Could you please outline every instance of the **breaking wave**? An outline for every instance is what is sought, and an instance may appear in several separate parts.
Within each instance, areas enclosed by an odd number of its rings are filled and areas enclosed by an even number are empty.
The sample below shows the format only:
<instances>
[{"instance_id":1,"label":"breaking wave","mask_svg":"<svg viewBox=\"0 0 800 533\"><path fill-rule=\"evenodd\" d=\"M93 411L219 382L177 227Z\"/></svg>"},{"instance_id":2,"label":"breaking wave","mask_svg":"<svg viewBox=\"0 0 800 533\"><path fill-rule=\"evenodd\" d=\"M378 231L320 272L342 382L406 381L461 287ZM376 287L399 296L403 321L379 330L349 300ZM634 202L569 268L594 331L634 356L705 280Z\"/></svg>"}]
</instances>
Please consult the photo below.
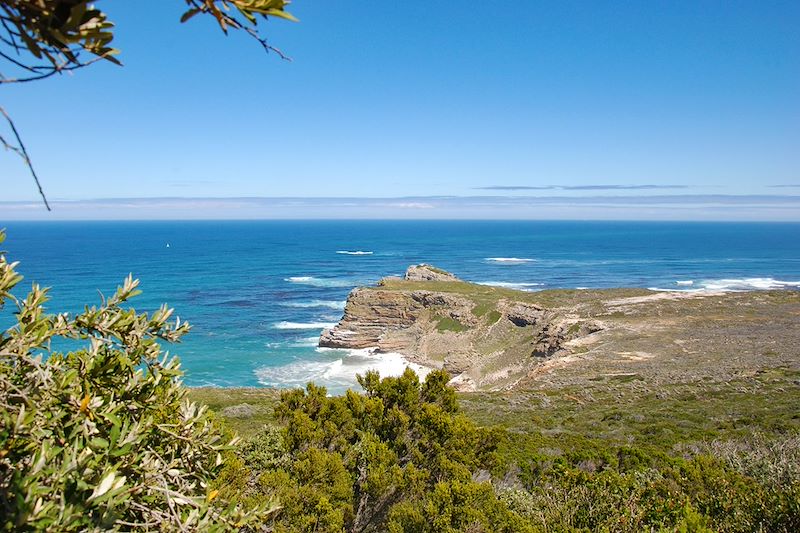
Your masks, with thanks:
<instances>
[{"instance_id":1,"label":"breaking wave","mask_svg":"<svg viewBox=\"0 0 800 533\"><path fill-rule=\"evenodd\" d=\"M769 277L767 278L753 278L731 279L707 280L700 282L700 286L704 289L708 290L731 291L762 290L768 290L792 288L800 287L800 281L782 281Z\"/></svg>"},{"instance_id":2,"label":"breaking wave","mask_svg":"<svg viewBox=\"0 0 800 533\"><path fill-rule=\"evenodd\" d=\"M371 251L364 251L358 250L356 251L340 250L335 252L338 254L359 256L364 255L371 255L374 253Z\"/></svg>"},{"instance_id":3,"label":"breaking wave","mask_svg":"<svg viewBox=\"0 0 800 533\"><path fill-rule=\"evenodd\" d=\"M335 327L335 323L325 322L318 322L306 323L282 321L273 325L273 329L292 330L316 329L320 330Z\"/></svg>"},{"instance_id":4,"label":"breaking wave","mask_svg":"<svg viewBox=\"0 0 800 533\"><path fill-rule=\"evenodd\" d=\"M505 257L489 257L484 259L487 262L494 263L511 265L516 264L522 264L526 263L535 262L536 259L527 258Z\"/></svg>"},{"instance_id":5,"label":"breaking wave","mask_svg":"<svg viewBox=\"0 0 800 533\"><path fill-rule=\"evenodd\" d=\"M764 278L760 277L752 278L735 278L697 281L691 280L679 280L674 283L679 286L692 288L668 288L650 287L649 290L662 291L699 292L711 291L718 292L736 292L758 290L775 290L800 288L800 281L785 281L779 280L769 277Z\"/></svg>"},{"instance_id":6,"label":"breaking wave","mask_svg":"<svg viewBox=\"0 0 800 533\"><path fill-rule=\"evenodd\" d=\"M284 281L296 284L309 285L309 286L325 288L340 287L351 287L357 285L358 283L351 280L337 279L331 279L329 278L325 279L312 276L295 276L293 277L285 278Z\"/></svg>"},{"instance_id":7,"label":"breaking wave","mask_svg":"<svg viewBox=\"0 0 800 533\"><path fill-rule=\"evenodd\" d=\"M377 370L382 377L401 375L407 367L411 368L423 379L431 369L408 361L399 353L376 353L374 349L362 349L354 350L319 348L316 351L318 355L316 359L297 360L286 365L260 368L253 371L260 384L272 387L303 387L310 381L326 386L331 393L341 393L350 388L357 388L356 374L363 374L369 370Z\"/></svg>"},{"instance_id":8,"label":"breaking wave","mask_svg":"<svg viewBox=\"0 0 800 533\"><path fill-rule=\"evenodd\" d=\"M316 347L319 342L319 337L315 336L316 337L307 337L294 341L289 344L290 347L301 348Z\"/></svg>"},{"instance_id":9,"label":"breaking wave","mask_svg":"<svg viewBox=\"0 0 800 533\"><path fill-rule=\"evenodd\" d=\"M527 291L531 291L535 290L535 287L540 287L544 285L543 283L512 282L490 281L478 281L477 284L518 290Z\"/></svg>"}]
</instances>

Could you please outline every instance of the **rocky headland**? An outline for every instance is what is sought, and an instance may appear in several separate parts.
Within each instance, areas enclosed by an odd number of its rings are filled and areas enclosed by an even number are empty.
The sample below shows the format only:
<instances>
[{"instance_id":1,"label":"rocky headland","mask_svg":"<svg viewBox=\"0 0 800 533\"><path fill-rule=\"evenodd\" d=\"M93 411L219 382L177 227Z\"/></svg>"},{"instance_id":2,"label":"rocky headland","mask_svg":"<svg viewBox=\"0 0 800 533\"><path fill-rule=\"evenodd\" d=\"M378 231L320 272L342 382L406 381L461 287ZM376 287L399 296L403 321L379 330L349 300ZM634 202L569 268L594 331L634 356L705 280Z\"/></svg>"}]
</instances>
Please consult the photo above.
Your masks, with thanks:
<instances>
[{"instance_id":1,"label":"rocky headland","mask_svg":"<svg viewBox=\"0 0 800 533\"><path fill-rule=\"evenodd\" d=\"M366 349L399 353L411 361L428 367L445 368L453 377L453 385L462 390L502 390L582 383L607 379L635 379L663 381L692 380L709 373L733 378L766 365L796 364L800 294L796 290L749 293L687 292L656 292L643 289L568 290L528 292L464 282L452 274L429 265L411 265L403 278L385 277L376 286L355 288L349 295L342 320L320 336L320 347Z\"/></svg>"},{"instance_id":2,"label":"rocky headland","mask_svg":"<svg viewBox=\"0 0 800 533\"><path fill-rule=\"evenodd\" d=\"M452 274L428 265L409 266L404 278L384 278L374 287L359 287L350 293L342 319L334 328L324 331L318 344L323 347L359 349L374 348L380 351L400 353L410 360L429 367L445 368L455 377L453 384L463 389L506 387L512 385L544 360L570 354L570 342L603 330L602 322L552 310L520 299L525 294L464 282Z\"/></svg>"}]
</instances>

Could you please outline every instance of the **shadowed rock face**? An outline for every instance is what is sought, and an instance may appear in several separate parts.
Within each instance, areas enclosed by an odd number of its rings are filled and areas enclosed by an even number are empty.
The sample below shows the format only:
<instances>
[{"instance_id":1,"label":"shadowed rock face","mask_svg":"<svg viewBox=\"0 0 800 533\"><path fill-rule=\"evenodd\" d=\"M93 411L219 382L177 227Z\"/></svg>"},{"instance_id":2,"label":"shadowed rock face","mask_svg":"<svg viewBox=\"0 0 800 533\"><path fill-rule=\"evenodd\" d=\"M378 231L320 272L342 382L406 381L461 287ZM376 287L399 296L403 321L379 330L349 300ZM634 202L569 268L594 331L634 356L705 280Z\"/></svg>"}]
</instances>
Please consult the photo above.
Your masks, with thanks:
<instances>
[{"instance_id":1,"label":"shadowed rock face","mask_svg":"<svg viewBox=\"0 0 800 533\"><path fill-rule=\"evenodd\" d=\"M535 326L552 317L553 313L549 313L543 308L536 305L516 302L509 302L504 300L500 302L498 308L511 322L520 327L531 326Z\"/></svg>"},{"instance_id":2,"label":"shadowed rock face","mask_svg":"<svg viewBox=\"0 0 800 533\"><path fill-rule=\"evenodd\" d=\"M481 388L501 388L510 386L543 359L569 353L564 343L600 330L597 324L566 317L538 305L509 299L516 291L500 292L493 288L467 283L448 273L427 265L410 266L404 278L384 278L373 288L356 288L349 295L343 317L335 327L322 333L318 344L323 347L354 349L373 348L386 352L397 352L418 363L432 367L442 367L460 378L454 383L464 389Z\"/></svg>"},{"instance_id":3,"label":"shadowed rock face","mask_svg":"<svg viewBox=\"0 0 800 533\"><path fill-rule=\"evenodd\" d=\"M402 330L412 327L417 320L425 306L407 293L394 291L364 288L355 288L348 297L343 318L335 327L322 333L319 343L322 347L358 349L372 347L380 347L382 337L389 332Z\"/></svg>"}]
</instances>

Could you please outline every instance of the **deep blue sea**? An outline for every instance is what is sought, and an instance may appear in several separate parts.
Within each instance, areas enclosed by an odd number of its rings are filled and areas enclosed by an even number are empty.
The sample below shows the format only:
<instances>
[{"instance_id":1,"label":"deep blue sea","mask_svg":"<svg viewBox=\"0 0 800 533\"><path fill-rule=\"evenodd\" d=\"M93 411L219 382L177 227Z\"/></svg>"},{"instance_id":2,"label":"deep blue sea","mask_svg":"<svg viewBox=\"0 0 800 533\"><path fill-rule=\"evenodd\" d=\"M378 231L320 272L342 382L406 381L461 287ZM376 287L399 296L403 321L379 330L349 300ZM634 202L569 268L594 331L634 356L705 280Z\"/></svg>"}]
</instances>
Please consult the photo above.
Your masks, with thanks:
<instances>
[{"instance_id":1,"label":"deep blue sea","mask_svg":"<svg viewBox=\"0 0 800 533\"><path fill-rule=\"evenodd\" d=\"M470 281L534 290L554 288L642 287L674 290L800 288L800 224L760 223L365 221L213 221L204 222L8 222L5 249L10 260L18 260L26 281L14 292L19 296L34 281L52 288L48 311L75 311L99 301L98 289L108 296L129 272L140 279L144 293L131 303L139 310L153 310L165 301L194 326L190 334L170 351L181 356L187 385L248 386L297 386L314 379L337 392L354 383L354 374L372 366L389 373L403 369L403 361L397 357L315 348L320 331L340 318L348 292L357 285L370 284L387 275L401 275L409 264L432 263ZM0 320L7 326L11 309L6 307Z\"/></svg>"}]
</instances>

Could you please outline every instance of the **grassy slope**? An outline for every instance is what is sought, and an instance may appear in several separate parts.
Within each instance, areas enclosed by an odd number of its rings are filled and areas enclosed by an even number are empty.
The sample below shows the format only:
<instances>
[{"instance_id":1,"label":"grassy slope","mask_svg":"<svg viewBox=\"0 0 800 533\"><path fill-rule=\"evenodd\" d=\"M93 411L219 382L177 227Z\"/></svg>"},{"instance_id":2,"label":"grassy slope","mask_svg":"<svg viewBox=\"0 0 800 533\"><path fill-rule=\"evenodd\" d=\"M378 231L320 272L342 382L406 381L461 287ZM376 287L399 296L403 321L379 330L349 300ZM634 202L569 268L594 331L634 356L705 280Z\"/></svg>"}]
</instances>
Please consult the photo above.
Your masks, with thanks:
<instances>
[{"instance_id":1,"label":"grassy slope","mask_svg":"<svg viewBox=\"0 0 800 533\"><path fill-rule=\"evenodd\" d=\"M500 424L508 429L511 437L505 452L509 459L519 459L532 453L557 456L580 450L611 450L621 446L633 446L652 452L679 454L687 446L714 440L734 440L756 433L776 437L800 429L800 413L797 408L800 397L800 371L786 369L773 369L749 378L726 382L705 381L664 385L655 390L644 390L638 380L609 382L588 387L566 387L535 392L473 393L460 395L462 408L480 424Z\"/></svg>"},{"instance_id":2,"label":"grassy slope","mask_svg":"<svg viewBox=\"0 0 800 533\"><path fill-rule=\"evenodd\" d=\"M671 453L679 452L681 445L717 439L734 439L756 432L777 436L791 430L800 430L800 412L797 407L800 396L800 371L775 368L745 379L721 383L706 381L668 385L642 394L641 384L635 380L598 384L590 388L566 387L541 391L514 391L498 393L465 393L458 396L463 410L481 425L500 424L508 429L513 438L504 453L510 458L534 451L557 455L576 449L629 445ZM275 423L272 411L279 398L278 391L267 389L249 389L197 388L190 390L190 399L206 404L233 429L243 436L250 436L266 424ZM225 409L243 404L251 405L256 413L246 416L226 416Z\"/></svg>"},{"instance_id":3,"label":"grassy slope","mask_svg":"<svg viewBox=\"0 0 800 533\"><path fill-rule=\"evenodd\" d=\"M383 290L392 290L409 291L420 290L449 293L464 296L472 300L481 307L488 305L493 306L499 300L503 298L510 300L536 304L545 307L565 307L594 302L604 299L649 295L654 292L644 289L557 290L552 290L529 292L464 282L436 282L432 281L416 282L407 281L397 278L385 278L379 288Z\"/></svg>"},{"instance_id":4,"label":"grassy slope","mask_svg":"<svg viewBox=\"0 0 800 533\"><path fill-rule=\"evenodd\" d=\"M551 455L608 450L627 444L672 455L679 454L683 446L715 439L734 439L755 432L776 436L800 428L800 363L797 321L800 314L799 292L743 293L678 301L666 300L634 305L608 306L608 301L654 294L637 288L602 291L546 291L530 293L463 283L389 281L383 289L423 289L462 294L474 300L480 314L489 314L499 298L520 300L549 307L580 308L583 314L597 316L615 325L598 344L583 349L570 361L556 361L540 375L533 376L514 391L460 394L463 410L481 424L499 424L509 429L511 438L502 452L511 461L532 453ZM272 409L279 395L275 390L202 388L190 391L191 398L207 404L238 432L248 436L264 424L273 422ZM252 415L237 416L224 408L244 404L252 406Z\"/></svg>"},{"instance_id":5,"label":"grassy slope","mask_svg":"<svg viewBox=\"0 0 800 533\"><path fill-rule=\"evenodd\" d=\"M252 436L266 425L277 423L272 411L280 398L280 392L274 389L258 388L227 388L204 387L189 389L189 399L207 405L217 417L223 420L228 427L244 437ZM249 405L251 413L236 413L236 406Z\"/></svg>"}]
</instances>

